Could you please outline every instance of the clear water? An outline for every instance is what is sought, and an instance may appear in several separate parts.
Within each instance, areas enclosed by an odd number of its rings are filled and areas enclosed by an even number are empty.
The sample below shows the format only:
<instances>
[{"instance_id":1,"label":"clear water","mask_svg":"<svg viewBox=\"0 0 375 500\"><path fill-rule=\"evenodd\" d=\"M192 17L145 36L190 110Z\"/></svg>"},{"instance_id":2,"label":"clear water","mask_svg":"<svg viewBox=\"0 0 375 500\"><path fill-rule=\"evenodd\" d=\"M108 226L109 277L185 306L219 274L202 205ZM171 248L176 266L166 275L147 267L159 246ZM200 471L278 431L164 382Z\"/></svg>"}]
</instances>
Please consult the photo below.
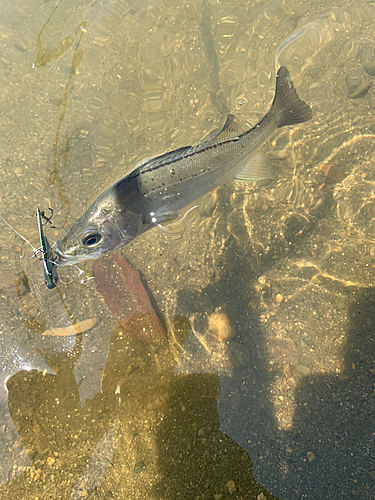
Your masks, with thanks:
<instances>
[{"instance_id":1,"label":"clear water","mask_svg":"<svg viewBox=\"0 0 375 500\"><path fill-rule=\"evenodd\" d=\"M1 215L36 246L36 208L53 207L56 229L46 229L49 240L58 240L100 192L131 170L142 159L197 142L224 123L227 113L234 112L241 123L253 125L265 114L272 99L277 67L287 65L300 97L313 106L313 121L277 132L261 149L273 166L274 179L253 185L230 184L205 197L180 223L167 230L151 230L121 251L141 273L168 330L168 343L157 348L132 337L118 327L91 279L83 283L77 269L62 270L58 292L45 289L40 262L30 258L32 251L3 224L0 251L1 384L0 395L0 498L79 498L206 499L237 498L324 499L374 498L375 480L374 413L375 409L374 271L375 235L374 144L375 76L374 3L361 1L248 1L97 1L0 2L0 123ZM236 334L227 344L215 346L205 333L207 316L216 310L226 313ZM94 328L78 337L42 338L44 330L91 318L100 320ZM84 266L86 280L91 272L91 263Z\"/></svg>"}]
</instances>

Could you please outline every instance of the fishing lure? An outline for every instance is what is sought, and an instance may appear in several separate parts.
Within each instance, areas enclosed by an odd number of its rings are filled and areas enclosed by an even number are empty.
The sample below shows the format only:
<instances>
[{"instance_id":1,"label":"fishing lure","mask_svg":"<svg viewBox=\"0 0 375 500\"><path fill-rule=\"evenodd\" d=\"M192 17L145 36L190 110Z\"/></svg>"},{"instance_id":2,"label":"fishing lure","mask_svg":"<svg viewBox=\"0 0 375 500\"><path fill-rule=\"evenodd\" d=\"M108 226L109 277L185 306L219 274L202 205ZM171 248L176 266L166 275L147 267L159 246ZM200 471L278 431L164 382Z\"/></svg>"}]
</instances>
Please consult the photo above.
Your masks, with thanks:
<instances>
[{"instance_id":1,"label":"fishing lure","mask_svg":"<svg viewBox=\"0 0 375 500\"><path fill-rule=\"evenodd\" d=\"M51 215L48 219L43 212L37 209L37 218L38 230L40 242L40 250L43 267L44 278L46 285L49 289L53 289L56 285L58 280L57 269L56 263L54 261L52 249L43 231L43 227L42 218L46 220L45 224L50 221L51 224L52 212L51 208Z\"/></svg>"}]
</instances>

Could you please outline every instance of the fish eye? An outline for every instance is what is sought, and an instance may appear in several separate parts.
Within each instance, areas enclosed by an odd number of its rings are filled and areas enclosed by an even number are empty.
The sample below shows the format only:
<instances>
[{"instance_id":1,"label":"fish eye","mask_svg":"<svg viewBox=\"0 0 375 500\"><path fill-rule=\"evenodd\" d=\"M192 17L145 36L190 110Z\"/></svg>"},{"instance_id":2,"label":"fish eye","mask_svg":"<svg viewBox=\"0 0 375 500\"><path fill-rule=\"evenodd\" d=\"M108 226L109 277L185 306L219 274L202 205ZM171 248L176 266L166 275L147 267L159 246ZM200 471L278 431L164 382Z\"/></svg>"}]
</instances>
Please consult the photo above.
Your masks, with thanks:
<instances>
[{"instance_id":1,"label":"fish eye","mask_svg":"<svg viewBox=\"0 0 375 500\"><path fill-rule=\"evenodd\" d=\"M100 242L102 238L101 234L100 234L96 232L89 232L83 236L81 240L83 245L87 247L92 247L96 245Z\"/></svg>"}]
</instances>

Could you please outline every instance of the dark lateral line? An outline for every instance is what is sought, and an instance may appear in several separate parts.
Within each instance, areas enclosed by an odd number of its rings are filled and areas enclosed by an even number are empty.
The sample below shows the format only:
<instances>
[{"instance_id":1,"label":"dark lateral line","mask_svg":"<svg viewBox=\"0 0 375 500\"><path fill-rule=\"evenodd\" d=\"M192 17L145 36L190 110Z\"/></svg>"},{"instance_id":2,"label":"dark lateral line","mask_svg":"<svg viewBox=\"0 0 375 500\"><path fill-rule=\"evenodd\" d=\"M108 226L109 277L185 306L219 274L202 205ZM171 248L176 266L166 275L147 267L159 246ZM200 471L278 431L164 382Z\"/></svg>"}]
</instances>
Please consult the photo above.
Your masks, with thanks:
<instances>
[{"instance_id":1,"label":"dark lateral line","mask_svg":"<svg viewBox=\"0 0 375 500\"><path fill-rule=\"evenodd\" d=\"M148 164L143 165L139 167L129 174L129 179L135 178L142 174L152 172L162 167L167 165L171 165L174 163L183 159L191 157L210 150L223 145L227 144L231 142L236 142L244 135L248 133L254 129L251 129L240 136L233 138L229 139L231 140L221 142L207 147L201 150L197 151L193 151L190 153L183 154L180 158L172 159L174 160L166 161L159 165L157 165L146 170L142 169ZM141 168L143 172L139 172ZM149 161L151 162L154 160L152 159Z\"/></svg>"}]
</instances>

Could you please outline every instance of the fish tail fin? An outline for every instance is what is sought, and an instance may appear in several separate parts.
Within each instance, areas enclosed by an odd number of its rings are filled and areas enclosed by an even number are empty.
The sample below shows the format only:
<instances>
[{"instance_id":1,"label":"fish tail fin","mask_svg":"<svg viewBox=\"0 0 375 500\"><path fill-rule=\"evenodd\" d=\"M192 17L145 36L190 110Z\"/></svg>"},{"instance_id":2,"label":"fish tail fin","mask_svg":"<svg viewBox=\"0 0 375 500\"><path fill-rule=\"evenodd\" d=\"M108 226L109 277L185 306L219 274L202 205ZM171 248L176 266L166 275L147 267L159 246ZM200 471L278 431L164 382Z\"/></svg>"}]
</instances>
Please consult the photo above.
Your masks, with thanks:
<instances>
[{"instance_id":1,"label":"fish tail fin","mask_svg":"<svg viewBox=\"0 0 375 500\"><path fill-rule=\"evenodd\" d=\"M312 111L308 104L307 104L299 98L295 89L288 70L285 66L281 66L277 72L276 81L276 87L274 100L270 110L274 112L277 128L306 122L312 118Z\"/></svg>"}]
</instances>

